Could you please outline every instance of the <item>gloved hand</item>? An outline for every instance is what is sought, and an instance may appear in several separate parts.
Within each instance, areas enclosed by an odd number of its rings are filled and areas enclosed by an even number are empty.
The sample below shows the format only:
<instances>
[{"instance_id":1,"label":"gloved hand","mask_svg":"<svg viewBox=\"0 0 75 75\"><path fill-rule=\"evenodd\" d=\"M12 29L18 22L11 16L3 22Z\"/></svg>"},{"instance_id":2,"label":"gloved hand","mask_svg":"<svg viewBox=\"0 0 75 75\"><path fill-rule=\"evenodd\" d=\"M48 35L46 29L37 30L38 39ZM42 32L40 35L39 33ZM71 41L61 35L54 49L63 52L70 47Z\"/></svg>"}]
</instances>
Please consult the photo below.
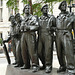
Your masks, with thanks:
<instances>
[{"instance_id":1,"label":"gloved hand","mask_svg":"<svg viewBox=\"0 0 75 75\"><path fill-rule=\"evenodd\" d=\"M8 42L5 40L3 40L3 43Z\"/></svg>"},{"instance_id":2,"label":"gloved hand","mask_svg":"<svg viewBox=\"0 0 75 75\"><path fill-rule=\"evenodd\" d=\"M21 26L20 29L21 32L24 31L24 26Z\"/></svg>"},{"instance_id":3,"label":"gloved hand","mask_svg":"<svg viewBox=\"0 0 75 75\"><path fill-rule=\"evenodd\" d=\"M30 28L28 25L26 28L27 31L31 29Z\"/></svg>"}]
</instances>

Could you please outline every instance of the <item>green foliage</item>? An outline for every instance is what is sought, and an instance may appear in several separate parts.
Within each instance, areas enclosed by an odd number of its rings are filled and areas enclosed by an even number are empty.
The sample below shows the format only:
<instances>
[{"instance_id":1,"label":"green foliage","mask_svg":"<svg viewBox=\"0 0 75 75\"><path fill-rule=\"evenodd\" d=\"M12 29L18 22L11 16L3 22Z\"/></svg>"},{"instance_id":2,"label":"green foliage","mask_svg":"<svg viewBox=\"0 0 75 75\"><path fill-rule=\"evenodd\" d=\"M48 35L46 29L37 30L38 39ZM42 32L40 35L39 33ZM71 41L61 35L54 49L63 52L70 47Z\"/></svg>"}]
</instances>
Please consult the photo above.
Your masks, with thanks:
<instances>
[{"instance_id":1,"label":"green foliage","mask_svg":"<svg viewBox=\"0 0 75 75\"><path fill-rule=\"evenodd\" d=\"M29 0L23 0L21 1L25 4L29 4L28 1Z\"/></svg>"},{"instance_id":2,"label":"green foliage","mask_svg":"<svg viewBox=\"0 0 75 75\"><path fill-rule=\"evenodd\" d=\"M37 3L32 5L33 10L33 14L36 15L41 16L42 13L40 9L41 9L42 5L41 7L41 3Z\"/></svg>"},{"instance_id":3,"label":"green foliage","mask_svg":"<svg viewBox=\"0 0 75 75\"><path fill-rule=\"evenodd\" d=\"M42 0L46 3L55 2L60 2L65 0ZM70 4L70 0L68 0L66 0L68 4ZM71 0L71 1L75 1L73 0Z\"/></svg>"},{"instance_id":4,"label":"green foliage","mask_svg":"<svg viewBox=\"0 0 75 75\"><path fill-rule=\"evenodd\" d=\"M0 45L2 42L2 38L0 38Z\"/></svg>"},{"instance_id":5,"label":"green foliage","mask_svg":"<svg viewBox=\"0 0 75 75\"><path fill-rule=\"evenodd\" d=\"M18 0L8 0L6 4L7 6L15 10L16 12L18 10L17 1Z\"/></svg>"},{"instance_id":6,"label":"green foliage","mask_svg":"<svg viewBox=\"0 0 75 75\"><path fill-rule=\"evenodd\" d=\"M43 1L41 2L39 3L32 4L33 11L33 15L37 15L40 16L42 14L40 8L41 10L42 4L42 2L44 2L45 4L48 3L49 5L50 12L53 14L53 2L56 2L54 3L63 1L65 0L41 0ZM15 10L15 11L18 10L17 1L18 0L8 0L7 2L7 6ZM25 4L29 4L29 0L23 0L21 1ZM70 0L67 0L66 1L70 4ZM74 0L71 0L72 1ZM23 14L22 13L22 15L23 15Z\"/></svg>"},{"instance_id":7,"label":"green foliage","mask_svg":"<svg viewBox=\"0 0 75 75\"><path fill-rule=\"evenodd\" d=\"M53 2L58 0L42 0L46 3L48 3Z\"/></svg>"},{"instance_id":8,"label":"green foliage","mask_svg":"<svg viewBox=\"0 0 75 75\"><path fill-rule=\"evenodd\" d=\"M41 3L34 3L36 4L32 4L33 11L33 15L37 15L40 16L42 14L40 8L41 10L42 5L41 7ZM21 1L25 4L29 4L29 0L23 0Z\"/></svg>"},{"instance_id":9,"label":"green foliage","mask_svg":"<svg viewBox=\"0 0 75 75\"><path fill-rule=\"evenodd\" d=\"M53 14L53 3L56 2L54 3L63 1L65 0L43 0L44 3L49 3L50 12ZM71 0L66 0L69 5L71 3L69 2L74 0Z\"/></svg>"}]
</instances>

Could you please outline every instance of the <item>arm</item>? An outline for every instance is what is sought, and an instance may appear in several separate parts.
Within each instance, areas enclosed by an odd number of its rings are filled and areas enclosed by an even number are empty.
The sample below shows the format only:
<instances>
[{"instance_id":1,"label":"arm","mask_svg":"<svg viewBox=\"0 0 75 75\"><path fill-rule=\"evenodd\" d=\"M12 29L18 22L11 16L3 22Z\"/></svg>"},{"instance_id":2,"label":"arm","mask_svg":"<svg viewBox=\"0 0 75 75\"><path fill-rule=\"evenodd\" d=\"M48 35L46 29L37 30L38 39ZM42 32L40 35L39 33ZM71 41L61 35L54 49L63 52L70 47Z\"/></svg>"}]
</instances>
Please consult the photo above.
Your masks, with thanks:
<instances>
[{"instance_id":1,"label":"arm","mask_svg":"<svg viewBox=\"0 0 75 75\"><path fill-rule=\"evenodd\" d=\"M25 24L23 20L20 27L20 31L23 32L24 30L24 24Z\"/></svg>"},{"instance_id":2,"label":"arm","mask_svg":"<svg viewBox=\"0 0 75 75\"><path fill-rule=\"evenodd\" d=\"M33 31L37 31L39 27L38 22L38 21L33 15L31 22L30 20L29 26L26 27L26 30Z\"/></svg>"},{"instance_id":3,"label":"arm","mask_svg":"<svg viewBox=\"0 0 75 75\"><path fill-rule=\"evenodd\" d=\"M47 29L49 31L55 31L56 27L56 18L52 15L49 20L48 22Z\"/></svg>"},{"instance_id":4,"label":"arm","mask_svg":"<svg viewBox=\"0 0 75 75\"><path fill-rule=\"evenodd\" d=\"M10 36L5 40L3 40L3 43L8 42L12 39L11 38Z\"/></svg>"},{"instance_id":5,"label":"arm","mask_svg":"<svg viewBox=\"0 0 75 75\"><path fill-rule=\"evenodd\" d=\"M52 22L52 29L55 33L56 29L56 19L53 15Z\"/></svg>"},{"instance_id":6,"label":"arm","mask_svg":"<svg viewBox=\"0 0 75 75\"><path fill-rule=\"evenodd\" d=\"M30 26L30 31L37 31L39 27L38 24L38 22L36 22L34 26Z\"/></svg>"}]
</instances>

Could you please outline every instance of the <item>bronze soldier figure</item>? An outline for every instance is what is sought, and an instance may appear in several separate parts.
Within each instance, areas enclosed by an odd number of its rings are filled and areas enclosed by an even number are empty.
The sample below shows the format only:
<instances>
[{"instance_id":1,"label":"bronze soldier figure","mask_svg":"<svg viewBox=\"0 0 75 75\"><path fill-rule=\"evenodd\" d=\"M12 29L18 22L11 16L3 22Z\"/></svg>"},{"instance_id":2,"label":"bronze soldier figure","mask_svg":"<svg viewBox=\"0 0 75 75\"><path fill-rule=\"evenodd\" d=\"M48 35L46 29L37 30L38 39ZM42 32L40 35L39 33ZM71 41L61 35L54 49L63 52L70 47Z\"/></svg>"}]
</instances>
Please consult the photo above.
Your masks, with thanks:
<instances>
[{"instance_id":1,"label":"bronze soldier figure","mask_svg":"<svg viewBox=\"0 0 75 75\"><path fill-rule=\"evenodd\" d=\"M56 25L57 29L56 36L57 50L57 54L60 66L58 70L57 71L57 72L61 72L66 71L67 68L68 73L75 73L74 68L75 70L74 63L75 65L74 58L73 50L72 41L72 36L71 35L72 27L71 23L68 22L70 22L72 17L71 13L67 12L66 9L67 5L66 1L64 1L60 3L59 8L61 11L61 12L57 18ZM65 59L65 55L66 57L66 62ZM66 63L67 60L67 65Z\"/></svg>"},{"instance_id":2,"label":"bronze soldier figure","mask_svg":"<svg viewBox=\"0 0 75 75\"><path fill-rule=\"evenodd\" d=\"M28 39L26 33L25 31L24 33L24 29L25 25L24 27L25 21L23 20L21 24L21 25L20 29L22 34L21 41L21 50L23 51L21 51L24 64L22 68L21 66L21 69L30 69L31 65L30 64L30 60L28 50L27 44L25 40L27 40Z\"/></svg>"},{"instance_id":3,"label":"bronze soldier figure","mask_svg":"<svg viewBox=\"0 0 75 75\"><path fill-rule=\"evenodd\" d=\"M35 31L37 31L39 26L38 27L38 22L37 22L35 17L34 16L30 14L30 6L29 5L25 5L23 12L24 12L26 16L25 17L21 27L22 30L21 31L23 30L23 35L22 36L21 43L22 53L23 59L25 62L24 61L25 67L25 68L29 68L30 67L29 64L26 63L31 62L27 60L31 59L32 63L32 67L33 71L34 72L38 71L39 67L38 69L38 60L35 48L36 38L35 34L36 36ZM27 49L26 50L26 48L27 48ZM25 54L24 55L24 53L25 53ZM27 59L28 58L30 59Z\"/></svg>"},{"instance_id":4,"label":"bronze soldier figure","mask_svg":"<svg viewBox=\"0 0 75 75\"><path fill-rule=\"evenodd\" d=\"M11 23L10 29L10 33L8 39L3 41L4 42L9 42L7 41L12 40L11 44L13 51L13 52L15 59L15 63L13 63L13 65L17 64L17 63L16 59L17 61L16 56L16 28L17 22L16 24L15 18L12 14L9 18L9 20Z\"/></svg>"},{"instance_id":5,"label":"bronze soldier figure","mask_svg":"<svg viewBox=\"0 0 75 75\"><path fill-rule=\"evenodd\" d=\"M15 67L19 67L23 66L23 62L21 52L21 38L22 32L21 34L20 28L22 20L22 19L19 13L18 12L15 16L15 19L17 23L16 30L16 36L17 34L16 38L17 42L16 40L16 52L17 64Z\"/></svg>"},{"instance_id":6,"label":"bronze soldier figure","mask_svg":"<svg viewBox=\"0 0 75 75\"><path fill-rule=\"evenodd\" d=\"M46 71L44 72L49 73L52 71L52 61L53 55L52 44L53 40L52 42L52 36L53 32L52 27L55 26L55 17L53 15L49 15L48 12L48 5L47 4L43 6L41 10L43 14L39 19L39 25L40 23L39 27L40 25L39 30L39 36L38 40L39 38L38 43L38 55L43 65L42 69L46 69Z\"/></svg>"}]
</instances>

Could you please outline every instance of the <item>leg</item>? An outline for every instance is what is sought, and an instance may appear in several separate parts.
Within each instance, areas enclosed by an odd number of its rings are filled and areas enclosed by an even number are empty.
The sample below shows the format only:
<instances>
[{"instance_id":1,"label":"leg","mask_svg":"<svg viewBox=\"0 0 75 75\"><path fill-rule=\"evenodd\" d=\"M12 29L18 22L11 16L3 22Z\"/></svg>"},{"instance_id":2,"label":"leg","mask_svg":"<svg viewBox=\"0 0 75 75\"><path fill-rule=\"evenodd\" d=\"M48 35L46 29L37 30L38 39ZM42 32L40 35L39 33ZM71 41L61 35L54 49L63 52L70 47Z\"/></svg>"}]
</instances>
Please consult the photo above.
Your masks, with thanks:
<instances>
[{"instance_id":1,"label":"leg","mask_svg":"<svg viewBox=\"0 0 75 75\"><path fill-rule=\"evenodd\" d=\"M38 71L38 60L35 48L35 42L36 44L35 39L36 38L32 35L28 35L28 42L27 40L28 44L27 42L29 54L32 62L33 73L34 72Z\"/></svg>"},{"instance_id":2,"label":"leg","mask_svg":"<svg viewBox=\"0 0 75 75\"><path fill-rule=\"evenodd\" d=\"M21 53L21 48L20 39L19 39L16 46L16 53L17 61L17 65L14 67L19 67L23 66L23 61Z\"/></svg>"},{"instance_id":3,"label":"leg","mask_svg":"<svg viewBox=\"0 0 75 75\"><path fill-rule=\"evenodd\" d=\"M25 35L26 34L22 34L21 41L21 49L22 57L24 64L24 68L30 68L30 61L29 56L27 51L28 49L27 48Z\"/></svg>"},{"instance_id":4,"label":"leg","mask_svg":"<svg viewBox=\"0 0 75 75\"><path fill-rule=\"evenodd\" d=\"M48 36L45 36L45 41L44 39L45 43L45 56L46 68L46 73L50 73L52 70L52 64L53 56L52 43L52 37L50 35L46 35Z\"/></svg>"},{"instance_id":5,"label":"leg","mask_svg":"<svg viewBox=\"0 0 75 75\"><path fill-rule=\"evenodd\" d=\"M42 41L43 40L39 39L38 44L38 56L41 61L43 65L44 66L39 69L45 69L45 62L44 51L44 47L42 43Z\"/></svg>"},{"instance_id":6,"label":"leg","mask_svg":"<svg viewBox=\"0 0 75 75\"><path fill-rule=\"evenodd\" d=\"M63 48L63 42L62 41L63 41L63 38L60 38L64 36L59 35L56 38L57 57L58 57L58 60L60 65L60 68L57 70L57 72L61 72L66 70L66 62L65 62L64 48ZM60 37L61 36L61 37Z\"/></svg>"},{"instance_id":7,"label":"leg","mask_svg":"<svg viewBox=\"0 0 75 75\"><path fill-rule=\"evenodd\" d=\"M65 51L67 62L67 68L68 72L75 73L75 69L74 71L75 67L75 63L73 51L73 48L71 36L69 34L65 36L65 40L66 38L65 43Z\"/></svg>"},{"instance_id":8,"label":"leg","mask_svg":"<svg viewBox=\"0 0 75 75\"><path fill-rule=\"evenodd\" d=\"M11 43L13 54L15 58L15 63L13 63L13 65L17 64L16 52L16 45L15 41L17 41L13 38L12 37L12 42Z\"/></svg>"}]
</instances>

